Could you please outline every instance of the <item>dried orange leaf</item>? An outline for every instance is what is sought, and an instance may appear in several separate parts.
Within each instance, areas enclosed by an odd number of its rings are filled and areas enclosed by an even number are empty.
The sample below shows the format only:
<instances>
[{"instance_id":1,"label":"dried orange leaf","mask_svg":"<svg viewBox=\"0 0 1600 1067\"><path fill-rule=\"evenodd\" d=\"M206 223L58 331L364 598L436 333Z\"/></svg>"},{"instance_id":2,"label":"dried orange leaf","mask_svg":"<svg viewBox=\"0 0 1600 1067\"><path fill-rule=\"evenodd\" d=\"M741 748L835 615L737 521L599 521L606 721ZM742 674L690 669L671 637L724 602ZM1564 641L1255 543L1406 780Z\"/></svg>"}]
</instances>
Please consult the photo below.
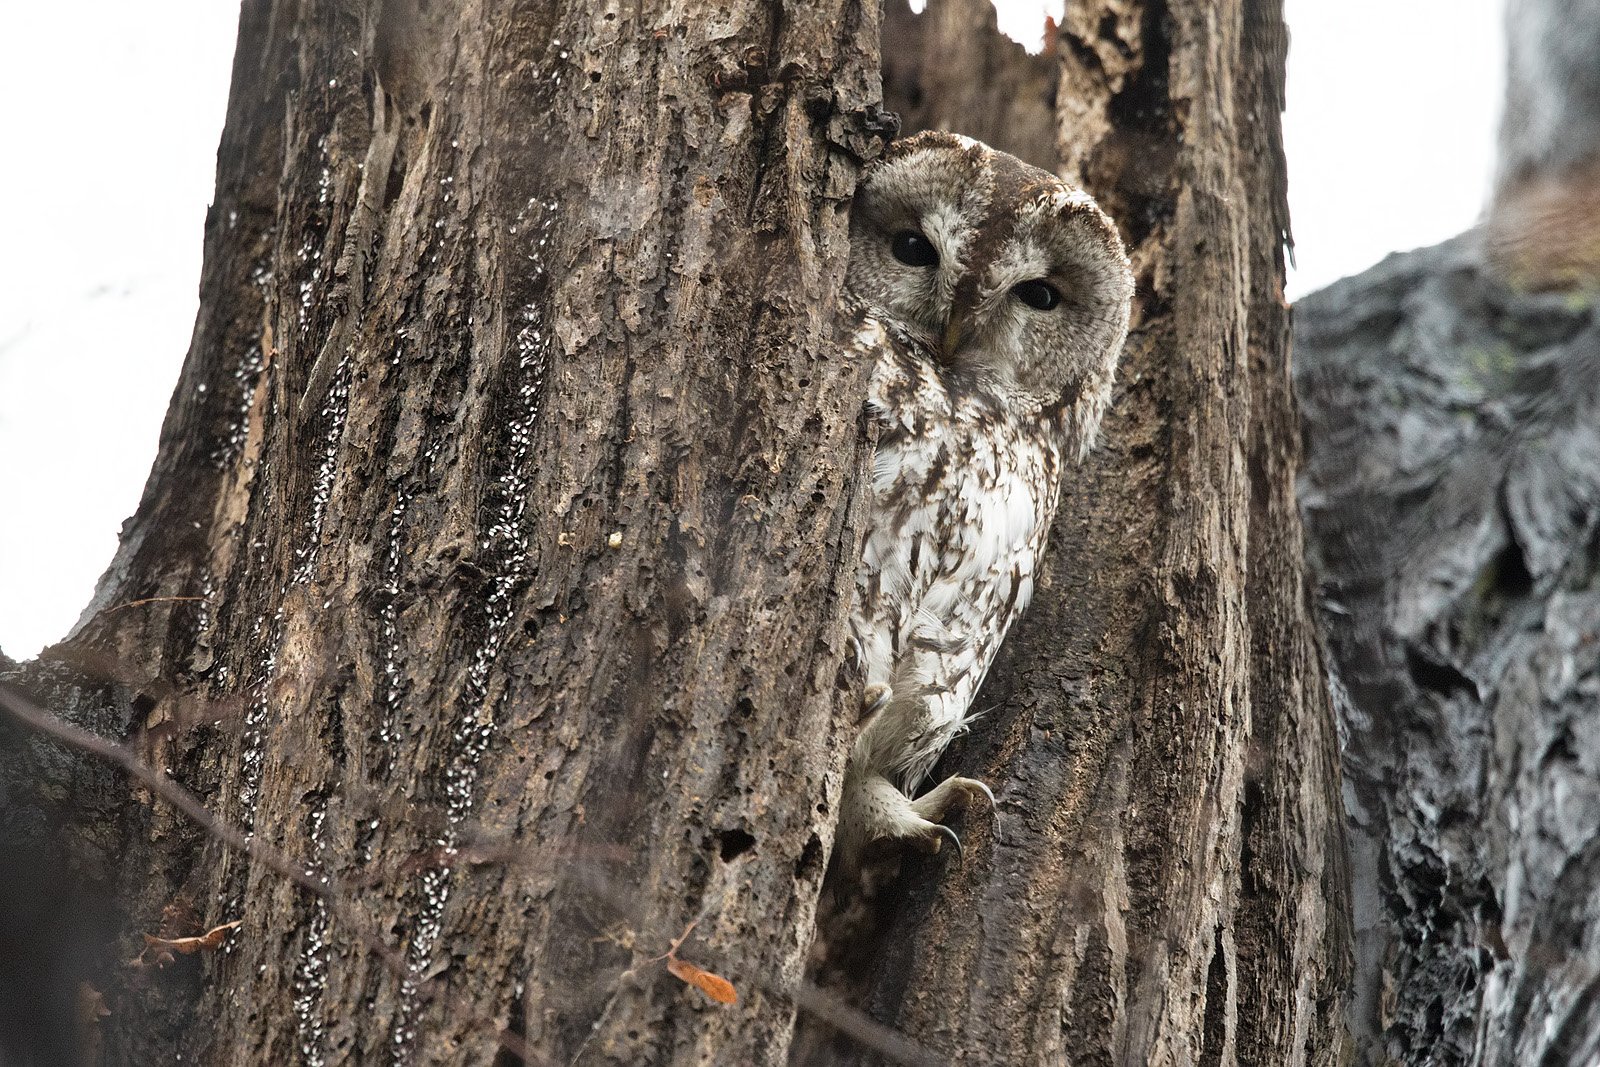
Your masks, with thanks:
<instances>
[{"instance_id":1,"label":"dried orange leaf","mask_svg":"<svg viewBox=\"0 0 1600 1067\"><path fill-rule=\"evenodd\" d=\"M241 925L243 920L238 920L212 928L201 936L167 939L145 934L146 951L157 947L173 952L184 954L192 954L201 950L214 950L222 945L226 932Z\"/></svg>"},{"instance_id":2,"label":"dried orange leaf","mask_svg":"<svg viewBox=\"0 0 1600 1067\"><path fill-rule=\"evenodd\" d=\"M692 964L674 957L667 957L667 964L669 971L681 980L698 988L714 1001L725 1004L733 1004L737 1002L737 993L733 985L725 979L715 974L703 970Z\"/></svg>"}]
</instances>

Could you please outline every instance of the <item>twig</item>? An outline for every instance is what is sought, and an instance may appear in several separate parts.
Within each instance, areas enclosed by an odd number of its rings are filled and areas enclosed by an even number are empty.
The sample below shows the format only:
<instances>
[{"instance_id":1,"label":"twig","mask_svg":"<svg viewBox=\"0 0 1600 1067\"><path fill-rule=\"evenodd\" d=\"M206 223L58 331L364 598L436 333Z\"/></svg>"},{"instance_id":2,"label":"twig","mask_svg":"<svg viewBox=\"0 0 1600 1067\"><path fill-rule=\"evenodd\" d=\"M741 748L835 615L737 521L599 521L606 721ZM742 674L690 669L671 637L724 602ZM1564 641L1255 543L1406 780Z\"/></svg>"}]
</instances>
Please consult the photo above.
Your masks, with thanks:
<instances>
[{"instance_id":1,"label":"twig","mask_svg":"<svg viewBox=\"0 0 1600 1067\"><path fill-rule=\"evenodd\" d=\"M332 904L339 903L341 895L332 885L305 874L301 868L256 838L247 836L214 815L189 791L148 765L129 749L62 720L17 694L8 687L0 685L0 707L32 728L119 766L222 843L256 860L315 895Z\"/></svg>"},{"instance_id":2,"label":"twig","mask_svg":"<svg viewBox=\"0 0 1600 1067\"><path fill-rule=\"evenodd\" d=\"M117 765L228 848L241 852L327 903L341 922L359 936L399 977L412 977L408 965L348 903L345 882L334 879L324 880L305 874L303 868L256 837L248 836L210 812L196 796L142 760L133 750L66 722L1 684L0 708L37 731ZM812 984L803 981L792 991L797 1005L856 1042L908 1067L948 1067L947 1061ZM501 1046L526 1063L544 1065L552 1062L527 1046L523 1038L502 1029L496 1033ZM457 1007L476 1018L476 1008L452 995ZM489 848L485 858L490 862L502 861L516 849L497 855ZM417 988L437 996L433 980L424 980ZM781 994L789 991L770 986L773 992Z\"/></svg>"},{"instance_id":3,"label":"twig","mask_svg":"<svg viewBox=\"0 0 1600 1067\"><path fill-rule=\"evenodd\" d=\"M908 1067L948 1067L948 1061L923 1047L899 1032L880 1023L809 982L801 981L793 993L797 1005L856 1042Z\"/></svg>"},{"instance_id":4,"label":"twig","mask_svg":"<svg viewBox=\"0 0 1600 1067\"><path fill-rule=\"evenodd\" d=\"M163 597L153 597L127 602L108 608L98 614L105 615L126 608L158 602L185 601L205 601L207 597L191 596L167 596Z\"/></svg>"}]
</instances>

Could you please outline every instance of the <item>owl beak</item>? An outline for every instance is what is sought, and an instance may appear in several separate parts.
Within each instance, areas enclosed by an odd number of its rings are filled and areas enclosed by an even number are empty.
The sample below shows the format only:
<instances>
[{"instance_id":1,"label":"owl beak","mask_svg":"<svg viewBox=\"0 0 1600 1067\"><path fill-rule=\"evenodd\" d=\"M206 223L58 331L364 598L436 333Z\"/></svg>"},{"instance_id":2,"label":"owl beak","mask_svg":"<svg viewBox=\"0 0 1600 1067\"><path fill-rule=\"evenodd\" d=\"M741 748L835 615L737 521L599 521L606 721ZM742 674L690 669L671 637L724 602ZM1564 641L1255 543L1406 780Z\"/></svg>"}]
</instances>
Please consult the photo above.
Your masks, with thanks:
<instances>
[{"instance_id":1,"label":"owl beak","mask_svg":"<svg viewBox=\"0 0 1600 1067\"><path fill-rule=\"evenodd\" d=\"M956 356L968 339L965 327L965 315L961 309L954 309L952 313L943 336L940 355L941 361L947 365L953 363Z\"/></svg>"}]
</instances>

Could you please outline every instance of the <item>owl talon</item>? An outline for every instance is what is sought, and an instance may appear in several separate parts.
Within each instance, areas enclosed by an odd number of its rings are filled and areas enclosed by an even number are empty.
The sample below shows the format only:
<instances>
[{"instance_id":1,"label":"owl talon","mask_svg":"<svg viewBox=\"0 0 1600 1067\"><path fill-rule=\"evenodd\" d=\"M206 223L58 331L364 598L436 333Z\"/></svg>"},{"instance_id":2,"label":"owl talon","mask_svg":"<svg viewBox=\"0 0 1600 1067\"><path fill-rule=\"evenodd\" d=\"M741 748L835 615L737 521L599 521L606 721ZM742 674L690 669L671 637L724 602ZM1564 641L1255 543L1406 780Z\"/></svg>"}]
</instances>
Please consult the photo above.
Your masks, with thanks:
<instances>
[{"instance_id":1,"label":"owl talon","mask_svg":"<svg viewBox=\"0 0 1600 1067\"><path fill-rule=\"evenodd\" d=\"M951 811L967 807L980 795L993 803L993 794L985 784L977 780L952 776L916 800L909 799L887 779L877 775L868 775L861 779L847 778L838 843L843 863L848 873L858 869L861 856L867 845L880 840L901 840L928 854L937 854L946 838L956 847L958 856L964 856L964 846L957 832L938 821Z\"/></svg>"},{"instance_id":2,"label":"owl talon","mask_svg":"<svg viewBox=\"0 0 1600 1067\"><path fill-rule=\"evenodd\" d=\"M935 824L937 832L927 839L931 846L926 850L931 854L937 854L940 850L941 838L948 838L956 847L958 857L964 857L964 848L958 834L951 828L942 824Z\"/></svg>"},{"instance_id":3,"label":"owl talon","mask_svg":"<svg viewBox=\"0 0 1600 1067\"><path fill-rule=\"evenodd\" d=\"M892 687L885 685L874 685L866 688L863 694L863 706L861 718L862 722L869 719L889 703L893 695Z\"/></svg>"},{"instance_id":4,"label":"owl talon","mask_svg":"<svg viewBox=\"0 0 1600 1067\"><path fill-rule=\"evenodd\" d=\"M995 811L995 800L992 792L986 784L979 780L955 776L946 779L927 793L912 802L910 806L915 813L930 822L939 822L952 810L964 809L981 794L988 801L991 811Z\"/></svg>"}]
</instances>

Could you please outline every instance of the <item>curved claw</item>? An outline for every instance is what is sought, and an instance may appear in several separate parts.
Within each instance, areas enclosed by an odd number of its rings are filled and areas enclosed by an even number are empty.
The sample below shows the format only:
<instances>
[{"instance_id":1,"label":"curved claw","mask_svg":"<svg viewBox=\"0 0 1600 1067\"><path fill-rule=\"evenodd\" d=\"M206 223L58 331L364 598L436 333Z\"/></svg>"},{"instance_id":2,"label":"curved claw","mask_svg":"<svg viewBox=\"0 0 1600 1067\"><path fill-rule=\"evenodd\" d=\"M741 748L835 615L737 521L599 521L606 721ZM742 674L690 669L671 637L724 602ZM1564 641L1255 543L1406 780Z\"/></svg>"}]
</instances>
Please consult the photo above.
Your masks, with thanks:
<instances>
[{"instance_id":1,"label":"curved claw","mask_svg":"<svg viewBox=\"0 0 1600 1067\"><path fill-rule=\"evenodd\" d=\"M964 856L964 847L960 838L955 831L946 825L934 823L923 827L920 833L907 836L907 840L918 850L928 855L935 855L939 853L944 839L948 839L956 848L958 857Z\"/></svg>"},{"instance_id":2,"label":"curved claw","mask_svg":"<svg viewBox=\"0 0 1600 1067\"><path fill-rule=\"evenodd\" d=\"M892 687L885 685L868 686L863 695L863 705L861 717L862 722L869 719L889 703L893 695Z\"/></svg>"},{"instance_id":3,"label":"curved claw","mask_svg":"<svg viewBox=\"0 0 1600 1067\"><path fill-rule=\"evenodd\" d=\"M998 837L999 831L999 815L997 801L991 789L983 782L974 779L988 799L991 818L991 832Z\"/></svg>"},{"instance_id":4,"label":"curved claw","mask_svg":"<svg viewBox=\"0 0 1600 1067\"><path fill-rule=\"evenodd\" d=\"M998 805L994 794L988 785L977 779L966 779L968 786L976 786L988 800L991 823L990 830L992 837L998 839L1000 832L1000 827ZM975 795L969 790L969 797Z\"/></svg>"}]
</instances>

